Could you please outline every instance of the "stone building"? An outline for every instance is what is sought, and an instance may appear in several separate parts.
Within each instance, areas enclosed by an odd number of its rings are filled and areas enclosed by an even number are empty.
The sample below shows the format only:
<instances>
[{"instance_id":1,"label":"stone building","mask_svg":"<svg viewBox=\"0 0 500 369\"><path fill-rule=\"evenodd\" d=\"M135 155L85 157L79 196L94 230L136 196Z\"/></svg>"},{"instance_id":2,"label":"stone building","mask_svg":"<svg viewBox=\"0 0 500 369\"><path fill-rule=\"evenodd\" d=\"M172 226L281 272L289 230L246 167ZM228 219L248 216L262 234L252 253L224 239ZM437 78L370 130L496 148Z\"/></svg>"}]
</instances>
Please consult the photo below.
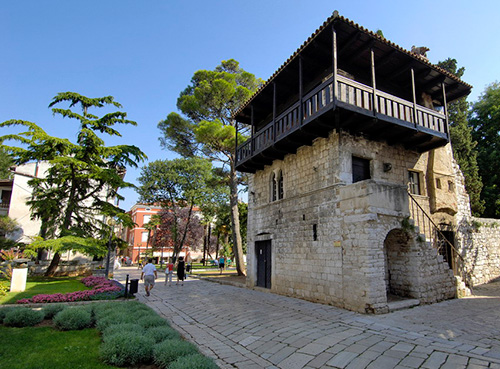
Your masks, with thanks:
<instances>
[{"instance_id":1,"label":"stone building","mask_svg":"<svg viewBox=\"0 0 500 369\"><path fill-rule=\"evenodd\" d=\"M431 303L455 297L477 282L482 283L500 273L494 264L470 262L469 254L481 254L474 240L480 238L481 231L470 232L473 223L462 174L454 161L449 141L447 103L468 95L471 87L457 77L430 63L426 57L406 50L334 12L235 115L238 125L250 127L252 137L237 148L237 170L249 173L249 192L247 280L248 287L267 288L273 292L334 305L356 311L379 313L389 311L393 299L412 299L418 303ZM483 248L481 260L488 260L494 251ZM474 264L483 276L474 278Z\"/></svg>"}]
</instances>

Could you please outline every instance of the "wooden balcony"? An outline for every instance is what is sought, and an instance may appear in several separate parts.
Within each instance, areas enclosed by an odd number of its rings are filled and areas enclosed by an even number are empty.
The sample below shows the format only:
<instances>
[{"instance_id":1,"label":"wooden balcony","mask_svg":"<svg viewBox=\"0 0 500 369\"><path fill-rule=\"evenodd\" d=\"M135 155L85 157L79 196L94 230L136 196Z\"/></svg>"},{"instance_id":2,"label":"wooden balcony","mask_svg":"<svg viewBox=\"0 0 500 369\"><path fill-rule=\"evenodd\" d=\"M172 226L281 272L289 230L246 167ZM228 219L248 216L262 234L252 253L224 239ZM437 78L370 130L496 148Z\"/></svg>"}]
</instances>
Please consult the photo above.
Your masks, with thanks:
<instances>
[{"instance_id":1,"label":"wooden balcony","mask_svg":"<svg viewBox=\"0 0 500 369\"><path fill-rule=\"evenodd\" d=\"M286 154L295 152L300 146L310 145L316 137L326 137L334 129L346 131L354 135L361 135L371 140L384 141L391 145L402 145L408 149L423 152L446 145L449 141L447 120L445 113L423 107L342 76L336 75L335 81L336 87L334 94L334 80L332 76L305 95L302 100L302 109L300 109L300 100L296 102L257 132L249 139L237 148L237 170L244 172L254 172L270 164L276 159L283 159Z\"/></svg>"}]
</instances>

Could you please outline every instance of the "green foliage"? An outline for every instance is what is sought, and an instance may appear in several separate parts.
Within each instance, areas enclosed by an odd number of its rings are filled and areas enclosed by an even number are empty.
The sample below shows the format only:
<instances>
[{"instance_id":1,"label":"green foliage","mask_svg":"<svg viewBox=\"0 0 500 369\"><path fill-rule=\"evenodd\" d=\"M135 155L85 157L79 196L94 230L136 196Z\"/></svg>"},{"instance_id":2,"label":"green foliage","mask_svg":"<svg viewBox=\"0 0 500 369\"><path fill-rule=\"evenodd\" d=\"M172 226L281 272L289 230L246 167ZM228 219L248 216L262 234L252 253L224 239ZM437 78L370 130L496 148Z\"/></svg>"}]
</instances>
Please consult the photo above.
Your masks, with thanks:
<instances>
[{"instance_id":1,"label":"green foliage","mask_svg":"<svg viewBox=\"0 0 500 369\"><path fill-rule=\"evenodd\" d=\"M146 315L143 316L137 319L137 324L145 328L148 328L162 326L167 326L168 322L164 319L159 316L156 313L152 312L150 314Z\"/></svg>"},{"instance_id":2,"label":"green foliage","mask_svg":"<svg viewBox=\"0 0 500 369\"><path fill-rule=\"evenodd\" d=\"M136 146L124 145L107 147L98 135L120 136L119 132L113 127L117 124L137 124L127 119L124 112L112 112L99 117L88 112L89 108L99 108L109 105L121 107L111 96L99 98L90 98L71 92L57 94L50 104L50 107L66 102L72 107L81 107L82 113L75 112L69 109L52 108L53 113L65 118L76 119L79 123L76 144L64 138L51 137L35 123L19 120L11 120L0 123L0 127L8 127L21 126L27 130L19 134L1 136L0 140L14 140L20 143L23 147L5 146L1 147L14 157L15 164L22 164L32 161L46 161L50 165L43 178L34 178L28 182L33 189L31 198L27 203L31 208L32 218L41 220L41 237L46 238L55 238L67 236L86 237L94 237L107 228L102 217L113 218L128 227L133 224L130 216L121 209L107 201L112 198L123 199L117 192L119 188L135 186L123 180L123 169L127 166L137 167L137 162L146 159L145 154ZM57 253L47 273L55 271L59 257Z\"/></svg>"},{"instance_id":3,"label":"green foliage","mask_svg":"<svg viewBox=\"0 0 500 369\"><path fill-rule=\"evenodd\" d=\"M14 232L20 229L19 223L15 220L7 216L0 216L0 235Z\"/></svg>"},{"instance_id":4,"label":"green foliage","mask_svg":"<svg viewBox=\"0 0 500 369\"><path fill-rule=\"evenodd\" d=\"M195 155L203 156L215 161L221 162L228 171L228 177L221 179L228 184L230 194L232 231L233 241L238 274L244 274L243 255L238 209L238 187L241 177L237 176L235 165L236 122L233 117L237 111L264 82L239 67L239 63L233 59L221 62L213 71L205 70L200 70L194 73L190 83L177 100L177 106L187 119L185 119L174 113L168 115L166 120L159 123L158 127L162 133L160 140L163 146L188 157ZM237 138L238 142L243 142L247 139L240 131Z\"/></svg>"},{"instance_id":5,"label":"green foliage","mask_svg":"<svg viewBox=\"0 0 500 369\"><path fill-rule=\"evenodd\" d=\"M216 232L223 236L231 233L231 226L232 228L230 213L230 207L226 204L222 204L217 210ZM240 221L242 237L242 243L243 253L246 254L247 252L247 242L246 237L247 233L248 203L238 202L238 212ZM229 241L229 245L226 245L230 251L234 247L230 239ZM233 254L231 251L224 255L228 257Z\"/></svg>"},{"instance_id":6,"label":"green foliage","mask_svg":"<svg viewBox=\"0 0 500 369\"><path fill-rule=\"evenodd\" d=\"M7 284L0 280L0 297L3 296L4 296L8 293L9 289L7 285ZM0 320L0 324L1 322L3 318L1 318Z\"/></svg>"},{"instance_id":7,"label":"green foliage","mask_svg":"<svg viewBox=\"0 0 500 369\"><path fill-rule=\"evenodd\" d=\"M114 324L107 327L102 333L102 338L104 342L110 337L118 333L128 332L129 331L142 334L144 333L144 328L141 326L137 324L133 323L121 323L117 324Z\"/></svg>"},{"instance_id":8,"label":"green foliage","mask_svg":"<svg viewBox=\"0 0 500 369\"><path fill-rule=\"evenodd\" d=\"M145 335L146 336L152 339L157 343L161 342L168 339L180 339L180 335L177 331L170 327L165 325L157 327L152 327L146 330Z\"/></svg>"},{"instance_id":9,"label":"green foliage","mask_svg":"<svg viewBox=\"0 0 500 369\"><path fill-rule=\"evenodd\" d=\"M465 186L470 198L471 211L476 216L480 216L483 212L485 208L484 200L481 199L481 192L483 187L483 183L480 174L477 159L477 141L473 139L472 128L469 123L468 116L469 105L466 100L466 96L454 102L448 104L448 112L450 128L450 135L452 146L454 156L465 178ZM456 59L449 58L437 64L442 68L454 74L458 77L462 77L465 67L458 68Z\"/></svg>"},{"instance_id":10,"label":"green foliage","mask_svg":"<svg viewBox=\"0 0 500 369\"><path fill-rule=\"evenodd\" d=\"M415 227L410 220L410 218L408 217L406 217L401 220L401 226L403 230L407 233L414 233L415 231Z\"/></svg>"},{"instance_id":11,"label":"green foliage","mask_svg":"<svg viewBox=\"0 0 500 369\"><path fill-rule=\"evenodd\" d=\"M167 368L174 361L179 357L186 356L192 354L198 353L197 348L192 344L186 341L179 340L173 339L169 339L154 345L153 354L155 364L162 368Z\"/></svg>"},{"instance_id":12,"label":"green foliage","mask_svg":"<svg viewBox=\"0 0 500 369\"><path fill-rule=\"evenodd\" d=\"M8 313L13 310L21 308L19 307L13 307L9 306L7 307L0 308L0 324L3 324L4 319L7 314Z\"/></svg>"},{"instance_id":13,"label":"green foliage","mask_svg":"<svg viewBox=\"0 0 500 369\"><path fill-rule=\"evenodd\" d=\"M477 141L479 173L483 179L484 187L481 196L485 203L484 217L496 217L500 216L500 137L498 133L500 130L500 83L496 82L487 86L477 102L473 104L469 118L469 120L473 128L472 136Z\"/></svg>"},{"instance_id":14,"label":"green foliage","mask_svg":"<svg viewBox=\"0 0 500 369\"><path fill-rule=\"evenodd\" d=\"M120 332L108 337L105 342L103 342L100 348L100 358L106 363L111 365L132 367L144 363L150 362L152 358L154 341L150 338L146 337L140 333L128 331L129 332Z\"/></svg>"},{"instance_id":15,"label":"green foliage","mask_svg":"<svg viewBox=\"0 0 500 369\"><path fill-rule=\"evenodd\" d=\"M56 303L52 304L48 304L43 307L42 310L45 316L45 319L52 319L55 315L64 310L67 308L67 305L60 303Z\"/></svg>"},{"instance_id":16,"label":"green foliage","mask_svg":"<svg viewBox=\"0 0 500 369\"><path fill-rule=\"evenodd\" d=\"M143 202L148 203L160 203L164 209L168 210L175 220L168 224L169 234L173 243L175 256L182 249L194 217L193 208L211 202L212 197L217 197L217 188L212 187L213 173L210 161L195 157L170 160L157 160L142 168L141 175L138 180L142 184L138 192ZM189 210L186 214L185 209ZM184 217L185 221L181 222Z\"/></svg>"},{"instance_id":17,"label":"green foliage","mask_svg":"<svg viewBox=\"0 0 500 369\"><path fill-rule=\"evenodd\" d=\"M71 308L65 309L56 314L53 319L55 325L57 329L62 330L80 330L91 326L92 320L91 314L89 310L83 307L73 307Z\"/></svg>"},{"instance_id":18,"label":"green foliage","mask_svg":"<svg viewBox=\"0 0 500 369\"><path fill-rule=\"evenodd\" d=\"M204 356L200 354L193 354L180 357L170 364L169 369L217 369L219 368L212 359Z\"/></svg>"},{"instance_id":19,"label":"green foliage","mask_svg":"<svg viewBox=\"0 0 500 369\"><path fill-rule=\"evenodd\" d=\"M23 308L16 308L9 311L5 314L3 321L4 325L14 327L24 327L33 326L43 321L45 314L40 310L33 310L29 308Z\"/></svg>"},{"instance_id":20,"label":"green foliage","mask_svg":"<svg viewBox=\"0 0 500 369\"><path fill-rule=\"evenodd\" d=\"M14 164L12 159L10 155L1 147L1 140L0 143L0 179L8 179L12 177L11 173L9 169Z\"/></svg>"},{"instance_id":21,"label":"green foliage","mask_svg":"<svg viewBox=\"0 0 500 369\"><path fill-rule=\"evenodd\" d=\"M96 328L102 332L111 325L123 323L136 323L137 317L128 314L124 315L123 312L117 311L111 311L100 317L97 313L95 317L96 319Z\"/></svg>"},{"instance_id":22,"label":"green foliage","mask_svg":"<svg viewBox=\"0 0 500 369\"><path fill-rule=\"evenodd\" d=\"M60 238L44 240L40 238L27 246L27 250L49 249L55 252L61 253L72 250L77 250L82 253L88 255L94 255L100 257L105 256L107 251L107 240L104 240L92 238L86 238L74 236L65 236Z\"/></svg>"}]
</instances>

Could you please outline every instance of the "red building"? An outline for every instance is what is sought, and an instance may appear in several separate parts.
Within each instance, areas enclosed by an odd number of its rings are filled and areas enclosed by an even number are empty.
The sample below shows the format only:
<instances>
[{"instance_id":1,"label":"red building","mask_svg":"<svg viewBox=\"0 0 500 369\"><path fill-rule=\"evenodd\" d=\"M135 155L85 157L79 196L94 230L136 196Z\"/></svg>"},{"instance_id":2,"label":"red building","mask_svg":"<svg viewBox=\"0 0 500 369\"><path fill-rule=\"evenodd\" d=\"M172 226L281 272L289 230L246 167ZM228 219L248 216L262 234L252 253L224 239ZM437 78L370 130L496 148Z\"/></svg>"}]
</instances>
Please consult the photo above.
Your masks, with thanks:
<instances>
[{"instance_id":1,"label":"red building","mask_svg":"<svg viewBox=\"0 0 500 369\"><path fill-rule=\"evenodd\" d=\"M161 212L162 208L156 205L140 204L138 203L133 206L129 212L132 217L132 219L136 224L134 228L126 228L124 231L124 238L127 242L129 246L126 250L122 252L122 256L129 256L134 264L145 258L148 250L151 250L153 246L151 242L150 242L153 236L153 232L149 232L144 226L151 220L152 216ZM159 249L155 248L153 252L153 258L159 263L162 257L164 261L173 255L173 247L163 247L163 249ZM186 257L189 253L189 247L184 247L178 255ZM147 240L149 236L151 239Z\"/></svg>"}]
</instances>

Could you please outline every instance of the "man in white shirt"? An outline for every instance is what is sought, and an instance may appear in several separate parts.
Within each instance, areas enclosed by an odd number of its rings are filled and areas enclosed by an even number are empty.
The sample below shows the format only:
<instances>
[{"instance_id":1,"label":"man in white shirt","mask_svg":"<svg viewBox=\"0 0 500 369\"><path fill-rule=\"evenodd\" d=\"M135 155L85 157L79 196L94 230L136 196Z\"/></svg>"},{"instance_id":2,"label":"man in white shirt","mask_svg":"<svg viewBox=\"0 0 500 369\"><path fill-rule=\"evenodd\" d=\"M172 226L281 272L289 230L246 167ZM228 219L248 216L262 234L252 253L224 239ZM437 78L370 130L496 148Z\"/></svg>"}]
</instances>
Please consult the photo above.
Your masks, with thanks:
<instances>
[{"instance_id":1,"label":"man in white shirt","mask_svg":"<svg viewBox=\"0 0 500 369\"><path fill-rule=\"evenodd\" d=\"M155 283L155 279L157 278L157 272L156 268L152 263L152 259L148 259L148 263L143 267L141 275L141 279L142 281L144 277L144 285L146 293L146 296L150 296L150 292L152 288L153 288Z\"/></svg>"}]
</instances>

